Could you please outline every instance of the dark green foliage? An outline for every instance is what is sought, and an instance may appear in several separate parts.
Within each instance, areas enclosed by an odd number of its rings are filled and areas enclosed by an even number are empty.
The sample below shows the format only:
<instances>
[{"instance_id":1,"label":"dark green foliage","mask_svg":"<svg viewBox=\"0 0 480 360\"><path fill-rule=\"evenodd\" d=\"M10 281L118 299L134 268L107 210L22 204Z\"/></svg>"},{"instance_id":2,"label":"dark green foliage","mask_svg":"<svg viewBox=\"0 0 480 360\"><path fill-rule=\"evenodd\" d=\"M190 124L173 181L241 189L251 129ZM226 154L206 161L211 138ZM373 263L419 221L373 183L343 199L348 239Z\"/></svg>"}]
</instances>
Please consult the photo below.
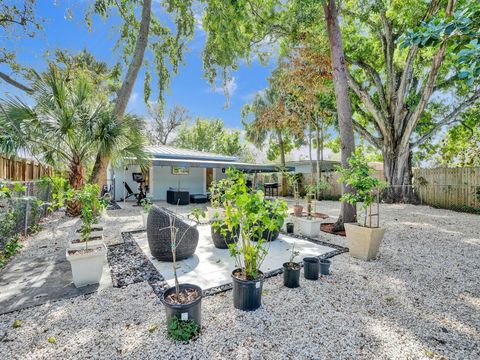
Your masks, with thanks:
<instances>
[{"instance_id":1,"label":"dark green foliage","mask_svg":"<svg viewBox=\"0 0 480 360\"><path fill-rule=\"evenodd\" d=\"M192 339L196 337L200 334L200 328L197 323L193 320L181 320L176 317L173 317L168 320L167 335L170 339L177 341L188 342Z\"/></svg>"}]
</instances>

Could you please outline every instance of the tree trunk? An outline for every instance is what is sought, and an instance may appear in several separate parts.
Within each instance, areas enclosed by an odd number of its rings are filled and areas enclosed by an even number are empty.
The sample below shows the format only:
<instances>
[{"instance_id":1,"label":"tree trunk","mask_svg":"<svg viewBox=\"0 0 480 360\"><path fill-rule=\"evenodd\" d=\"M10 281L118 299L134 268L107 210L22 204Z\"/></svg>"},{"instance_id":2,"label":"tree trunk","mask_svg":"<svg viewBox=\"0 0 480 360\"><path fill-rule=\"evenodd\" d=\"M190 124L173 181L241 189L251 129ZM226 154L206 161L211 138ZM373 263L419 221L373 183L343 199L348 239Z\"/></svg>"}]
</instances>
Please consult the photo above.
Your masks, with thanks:
<instances>
[{"instance_id":1,"label":"tree trunk","mask_svg":"<svg viewBox=\"0 0 480 360\"><path fill-rule=\"evenodd\" d=\"M388 203L418 203L418 199L412 188L412 180L413 176L412 169L412 152L410 147L404 148L387 146L383 149L384 167L384 173L388 186L385 190L382 197L383 200Z\"/></svg>"},{"instance_id":2,"label":"tree trunk","mask_svg":"<svg viewBox=\"0 0 480 360\"><path fill-rule=\"evenodd\" d=\"M118 93L115 103L113 114L117 119L122 119L125 113L127 105L140 69L142 65L146 48L148 44L149 27L151 20L151 8L152 0L143 0L140 25L138 34L132 59L129 65L126 76ZM92 173L91 181L96 183L101 190L106 183L107 177L106 170L108 167L109 158L110 154L98 155L94 167L96 173Z\"/></svg>"},{"instance_id":3,"label":"tree trunk","mask_svg":"<svg viewBox=\"0 0 480 360\"><path fill-rule=\"evenodd\" d=\"M333 69L333 78L338 118L340 139L341 143L341 162L344 167L348 167L348 160L354 152L355 146L353 128L351 107L348 90L348 85L343 46L338 18L338 13L335 0L323 0L323 6L327 25L327 29ZM344 229L343 223L356 222L356 207L342 201L339 218L335 224L334 229L336 231ZM342 193L352 192L352 189L342 183Z\"/></svg>"},{"instance_id":4,"label":"tree trunk","mask_svg":"<svg viewBox=\"0 0 480 360\"><path fill-rule=\"evenodd\" d=\"M69 185L72 189L76 190L80 190L83 186L84 182L84 169L81 163L78 159L74 159L74 163L70 164L69 177ZM66 214L69 216L76 216L80 215L81 207L78 201L74 200L68 200L66 206Z\"/></svg>"},{"instance_id":5,"label":"tree trunk","mask_svg":"<svg viewBox=\"0 0 480 360\"><path fill-rule=\"evenodd\" d=\"M312 126L310 123L309 128L309 144L308 142L309 150L309 159L312 173L311 175L311 179L313 183L313 175L314 163L312 155Z\"/></svg>"},{"instance_id":6,"label":"tree trunk","mask_svg":"<svg viewBox=\"0 0 480 360\"><path fill-rule=\"evenodd\" d=\"M283 137L281 131L282 130L277 130L278 141L279 143L280 156L280 160L281 168L285 168L286 164ZM282 177L281 188L282 188L281 193L282 196L286 196L286 188L287 186L286 179L283 175Z\"/></svg>"}]
</instances>

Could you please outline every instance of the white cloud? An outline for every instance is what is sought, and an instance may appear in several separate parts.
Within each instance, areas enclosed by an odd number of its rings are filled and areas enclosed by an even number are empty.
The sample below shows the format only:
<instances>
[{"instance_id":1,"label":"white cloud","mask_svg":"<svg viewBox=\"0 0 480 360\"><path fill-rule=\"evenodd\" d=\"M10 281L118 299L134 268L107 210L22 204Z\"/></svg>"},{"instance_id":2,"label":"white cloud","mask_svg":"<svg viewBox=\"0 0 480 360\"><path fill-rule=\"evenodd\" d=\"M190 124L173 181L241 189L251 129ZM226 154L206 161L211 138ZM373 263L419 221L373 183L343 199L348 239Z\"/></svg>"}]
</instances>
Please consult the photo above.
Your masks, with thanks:
<instances>
[{"instance_id":1,"label":"white cloud","mask_svg":"<svg viewBox=\"0 0 480 360\"><path fill-rule=\"evenodd\" d=\"M230 98L233 96L237 88L237 85L236 78L232 76L231 78L227 79L226 83L220 87L216 86L214 90L217 93L223 94L227 93Z\"/></svg>"}]
</instances>

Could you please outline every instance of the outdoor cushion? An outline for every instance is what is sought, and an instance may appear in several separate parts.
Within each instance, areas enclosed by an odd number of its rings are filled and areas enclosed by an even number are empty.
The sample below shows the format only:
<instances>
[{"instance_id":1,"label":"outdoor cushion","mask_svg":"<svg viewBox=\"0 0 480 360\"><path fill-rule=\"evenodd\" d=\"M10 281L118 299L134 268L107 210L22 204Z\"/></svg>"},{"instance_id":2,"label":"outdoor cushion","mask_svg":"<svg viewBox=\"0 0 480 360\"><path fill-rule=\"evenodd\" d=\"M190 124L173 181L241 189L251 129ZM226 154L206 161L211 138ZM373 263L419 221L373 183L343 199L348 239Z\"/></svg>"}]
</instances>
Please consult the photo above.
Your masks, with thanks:
<instances>
[{"instance_id":1,"label":"outdoor cushion","mask_svg":"<svg viewBox=\"0 0 480 360\"><path fill-rule=\"evenodd\" d=\"M208 199L207 195L203 194L191 194L190 197L190 202L193 203L205 203L209 200Z\"/></svg>"},{"instance_id":2,"label":"outdoor cushion","mask_svg":"<svg viewBox=\"0 0 480 360\"><path fill-rule=\"evenodd\" d=\"M170 216L173 220L174 226L177 230L177 239L178 243L176 251L176 260L180 260L185 259L193 255L198 244L199 238L199 233L196 227L196 223L192 221L185 221L167 209L152 205L149 212L147 220L147 235L149 248L152 255L160 261L173 261L173 256L171 250L171 241Z\"/></svg>"}]
</instances>

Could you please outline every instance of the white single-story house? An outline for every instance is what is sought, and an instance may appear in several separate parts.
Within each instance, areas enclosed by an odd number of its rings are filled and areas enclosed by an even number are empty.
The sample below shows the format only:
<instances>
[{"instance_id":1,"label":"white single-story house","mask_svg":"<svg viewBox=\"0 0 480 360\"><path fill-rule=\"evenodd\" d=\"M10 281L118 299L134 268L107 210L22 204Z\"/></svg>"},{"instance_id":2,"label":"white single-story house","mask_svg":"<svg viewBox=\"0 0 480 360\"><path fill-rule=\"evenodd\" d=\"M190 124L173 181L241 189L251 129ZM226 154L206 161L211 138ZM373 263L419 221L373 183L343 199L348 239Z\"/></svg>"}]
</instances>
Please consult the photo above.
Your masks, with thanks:
<instances>
[{"instance_id":1,"label":"white single-story house","mask_svg":"<svg viewBox=\"0 0 480 360\"><path fill-rule=\"evenodd\" d=\"M216 181L224 177L227 168L231 167L247 172L274 172L279 170L273 165L252 164L240 162L237 157L192 150L176 148L170 146L160 145L147 147L150 163L148 173L144 173L145 183L148 189L147 196L155 200L166 200L167 189L182 189L187 191L191 194L206 194L212 181ZM124 182L136 193L139 185L133 178L133 173L141 173L139 166L134 164L134 159L132 164L119 168L108 167L107 172L108 186L112 187L114 199L118 201L126 197L127 192Z\"/></svg>"}]
</instances>

